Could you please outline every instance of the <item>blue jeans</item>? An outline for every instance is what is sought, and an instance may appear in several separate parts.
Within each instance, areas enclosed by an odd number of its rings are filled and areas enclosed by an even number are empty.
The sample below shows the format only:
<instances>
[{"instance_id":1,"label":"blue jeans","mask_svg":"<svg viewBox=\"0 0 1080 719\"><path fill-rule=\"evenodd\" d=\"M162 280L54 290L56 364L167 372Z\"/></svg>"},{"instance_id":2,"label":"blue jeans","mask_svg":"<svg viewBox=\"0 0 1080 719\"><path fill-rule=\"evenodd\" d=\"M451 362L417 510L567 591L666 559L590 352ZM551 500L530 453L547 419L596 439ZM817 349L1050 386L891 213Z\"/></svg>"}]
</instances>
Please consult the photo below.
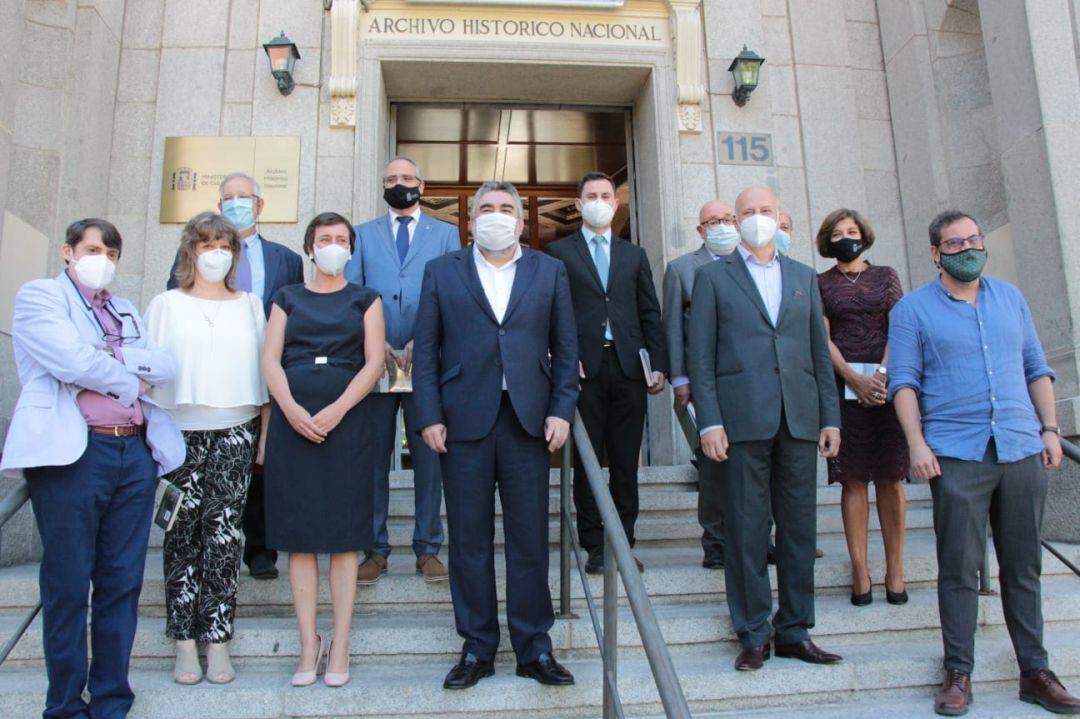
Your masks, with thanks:
<instances>
[{"instance_id":1,"label":"blue jeans","mask_svg":"<svg viewBox=\"0 0 1080 719\"><path fill-rule=\"evenodd\" d=\"M134 638L156 487L156 466L143 437L114 437L89 433L86 451L73 465L32 468L25 470L34 514L43 544L40 581L44 654L49 683L43 719L124 719L135 697L128 683L129 661ZM86 621L91 586L90 606L93 619L90 630L93 658L88 671ZM92 698L88 704L81 696L87 685Z\"/></svg>"},{"instance_id":2,"label":"blue jeans","mask_svg":"<svg viewBox=\"0 0 1080 719\"><path fill-rule=\"evenodd\" d=\"M417 556L425 553L438 554L445 537L440 515L442 500L442 483L439 457L422 441L414 424L413 395L407 394L371 393L364 399L371 417L375 458L375 493L373 504L375 546L366 552L389 556L391 549L389 542L387 523L389 499L389 475L395 440L398 406L403 408L407 440L413 467L415 502L415 519L412 547Z\"/></svg>"}]
</instances>

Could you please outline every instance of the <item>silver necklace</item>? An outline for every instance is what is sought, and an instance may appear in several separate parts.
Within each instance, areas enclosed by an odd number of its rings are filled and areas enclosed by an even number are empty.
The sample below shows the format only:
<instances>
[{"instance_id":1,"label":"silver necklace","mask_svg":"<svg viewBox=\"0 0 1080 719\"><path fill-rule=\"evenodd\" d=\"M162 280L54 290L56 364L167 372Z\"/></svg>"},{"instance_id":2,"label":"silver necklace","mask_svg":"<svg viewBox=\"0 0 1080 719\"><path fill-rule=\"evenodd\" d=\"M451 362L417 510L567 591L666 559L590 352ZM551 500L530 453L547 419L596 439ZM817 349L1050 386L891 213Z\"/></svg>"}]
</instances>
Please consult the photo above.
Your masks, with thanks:
<instances>
[{"instance_id":1,"label":"silver necklace","mask_svg":"<svg viewBox=\"0 0 1080 719\"><path fill-rule=\"evenodd\" d=\"M217 302L217 308L212 317L211 317L204 311L201 297L199 300L199 306L200 312L211 330L213 330L215 326L215 322L222 307L222 302Z\"/></svg>"},{"instance_id":2,"label":"silver necklace","mask_svg":"<svg viewBox=\"0 0 1080 719\"><path fill-rule=\"evenodd\" d=\"M866 268L864 265L863 269L856 273L854 279L846 272L839 270L842 276L846 279L853 284L856 284L861 277Z\"/></svg>"}]
</instances>

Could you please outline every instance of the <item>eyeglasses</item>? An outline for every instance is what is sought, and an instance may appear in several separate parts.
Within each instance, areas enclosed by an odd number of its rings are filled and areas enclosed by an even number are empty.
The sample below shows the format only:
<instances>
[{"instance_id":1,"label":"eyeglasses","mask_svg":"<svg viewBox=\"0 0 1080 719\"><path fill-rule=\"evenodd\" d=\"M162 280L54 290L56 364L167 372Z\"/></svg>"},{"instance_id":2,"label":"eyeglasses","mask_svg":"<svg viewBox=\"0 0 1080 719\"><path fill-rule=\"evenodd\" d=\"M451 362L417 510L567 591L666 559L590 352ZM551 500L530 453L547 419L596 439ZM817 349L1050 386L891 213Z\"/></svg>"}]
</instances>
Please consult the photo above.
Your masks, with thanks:
<instances>
[{"instance_id":1,"label":"eyeglasses","mask_svg":"<svg viewBox=\"0 0 1080 719\"><path fill-rule=\"evenodd\" d=\"M401 175L393 175L385 176L383 180L384 186L390 187L399 183L407 185L419 184L420 178L414 175L406 174Z\"/></svg>"},{"instance_id":2,"label":"eyeglasses","mask_svg":"<svg viewBox=\"0 0 1080 719\"><path fill-rule=\"evenodd\" d=\"M977 250L981 250L985 248L984 237L980 235L973 235L966 238L961 238L955 237L941 240L938 245L940 249L946 251L946 254L952 254L960 251L964 249L965 245Z\"/></svg>"},{"instance_id":3,"label":"eyeglasses","mask_svg":"<svg viewBox=\"0 0 1080 719\"><path fill-rule=\"evenodd\" d=\"M702 226L706 228L713 228L721 225L730 226L736 226L736 219L732 217L726 217L724 218L711 218L701 223Z\"/></svg>"},{"instance_id":4,"label":"eyeglasses","mask_svg":"<svg viewBox=\"0 0 1080 719\"><path fill-rule=\"evenodd\" d=\"M111 301L104 303L103 308L116 322L120 329L119 333L113 332L105 328L97 314L92 312L94 317L102 331L105 343L118 343L122 345L136 343L141 337L138 323L135 319L133 314L118 312L112 307ZM128 325L134 329L134 335L128 335L123 332Z\"/></svg>"}]
</instances>

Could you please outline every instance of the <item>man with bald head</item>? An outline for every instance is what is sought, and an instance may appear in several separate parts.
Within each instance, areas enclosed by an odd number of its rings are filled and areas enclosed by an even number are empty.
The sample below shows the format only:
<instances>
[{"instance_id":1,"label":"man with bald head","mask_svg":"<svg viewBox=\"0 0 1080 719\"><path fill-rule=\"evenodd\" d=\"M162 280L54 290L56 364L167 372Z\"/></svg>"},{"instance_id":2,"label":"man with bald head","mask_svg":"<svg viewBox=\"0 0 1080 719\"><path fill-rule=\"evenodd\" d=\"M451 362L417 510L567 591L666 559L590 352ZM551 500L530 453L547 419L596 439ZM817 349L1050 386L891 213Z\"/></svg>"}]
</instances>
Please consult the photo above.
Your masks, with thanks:
<instances>
[{"instance_id":1,"label":"man with bald head","mask_svg":"<svg viewBox=\"0 0 1080 719\"><path fill-rule=\"evenodd\" d=\"M703 242L702 246L673 260L668 264L663 280L663 322L669 353L675 411L683 414L692 399L692 390L686 367L687 331L695 270L733 252L740 241L734 208L722 200L716 199L708 202L701 208L696 229ZM702 564L707 569L723 568L724 528L722 484L716 475L715 464L706 461L699 448L696 453L699 478L698 518L703 530L701 541L704 553Z\"/></svg>"},{"instance_id":2,"label":"man with bald head","mask_svg":"<svg viewBox=\"0 0 1080 719\"><path fill-rule=\"evenodd\" d=\"M792 239L791 235L792 229L792 221L790 216L785 210L779 210L778 215L778 227L775 240L777 249L782 255L789 255Z\"/></svg>"},{"instance_id":3,"label":"man with bald head","mask_svg":"<svg viewBox=\"0 0 1080 719\"><path fill-rule=\"evenodd\" d=\"M835 456L839 448L839 402L831 365L816 272L811 268L779 254L775 244L778 214L777 199L769 188L756 186L745 189L735 201L741 241L735 252L699 268L695 276L689 326L688 366L703 455L715 464L725 492L725 574L729 611L742 648L734 666L740 670L757 670L770 656L771 640L777 655L822 664L842 661L840 656L823 651L811 641L807 630L814 625L814 571L816 524L816 449L824 458ZM779 608L771 622L772 598L767 565L769 507L775 516Z\"/></svg>"}]
</instances>

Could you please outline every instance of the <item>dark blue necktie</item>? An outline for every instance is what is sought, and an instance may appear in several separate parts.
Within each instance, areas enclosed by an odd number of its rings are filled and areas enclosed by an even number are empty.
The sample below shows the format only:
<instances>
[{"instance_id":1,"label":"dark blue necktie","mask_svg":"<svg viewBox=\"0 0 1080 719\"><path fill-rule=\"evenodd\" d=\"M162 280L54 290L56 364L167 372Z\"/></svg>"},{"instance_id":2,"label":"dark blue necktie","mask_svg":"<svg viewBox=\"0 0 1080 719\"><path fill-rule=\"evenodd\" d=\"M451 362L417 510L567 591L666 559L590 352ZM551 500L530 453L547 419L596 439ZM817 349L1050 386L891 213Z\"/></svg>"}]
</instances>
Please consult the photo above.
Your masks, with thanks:
<instances>
[{"instance_id":1,"label":"dark blue necktie","mask_svg":"<svg viewBox=\"0 0 1080 719\"><path fill-rule=\"evenodd\" d=\"M400 261L403 265L409 248L409 237L408 224L414 219L410 216L398 216L397 220L399 224L396 235L396 245Z\"/></svg>"}]
</instances>

